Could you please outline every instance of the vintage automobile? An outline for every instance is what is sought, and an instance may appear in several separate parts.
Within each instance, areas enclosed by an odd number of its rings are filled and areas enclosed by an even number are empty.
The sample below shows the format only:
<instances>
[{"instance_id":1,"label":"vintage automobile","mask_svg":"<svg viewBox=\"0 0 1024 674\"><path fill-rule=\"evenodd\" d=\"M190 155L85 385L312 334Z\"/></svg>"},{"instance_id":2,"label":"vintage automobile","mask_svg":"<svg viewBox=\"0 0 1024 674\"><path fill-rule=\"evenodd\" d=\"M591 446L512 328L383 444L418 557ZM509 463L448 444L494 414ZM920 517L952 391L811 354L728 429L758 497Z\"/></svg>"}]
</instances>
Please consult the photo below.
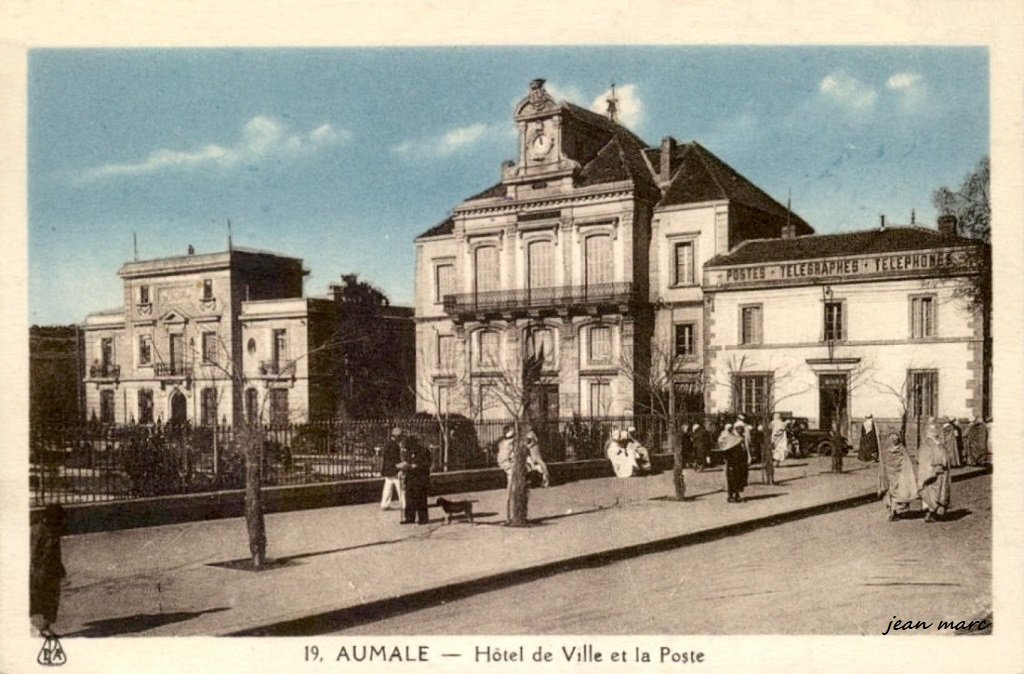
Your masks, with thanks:
<instances>
[{"instance_id":1,"label":"vintage automobile","mask_svg":"<svg viewBox=\"0 0 1024 674\"><path fill-rule=\"evenodd\" d=\"M823 456L831 456L834 446L830 431L823 429L810 429L808 418L800 417L791 417L791 442L793 446L793 455L801 457L813 453ZM841 452L845 455L853 448L845 436L841 436L842 442Z\"/></svg>"}]
</instances>

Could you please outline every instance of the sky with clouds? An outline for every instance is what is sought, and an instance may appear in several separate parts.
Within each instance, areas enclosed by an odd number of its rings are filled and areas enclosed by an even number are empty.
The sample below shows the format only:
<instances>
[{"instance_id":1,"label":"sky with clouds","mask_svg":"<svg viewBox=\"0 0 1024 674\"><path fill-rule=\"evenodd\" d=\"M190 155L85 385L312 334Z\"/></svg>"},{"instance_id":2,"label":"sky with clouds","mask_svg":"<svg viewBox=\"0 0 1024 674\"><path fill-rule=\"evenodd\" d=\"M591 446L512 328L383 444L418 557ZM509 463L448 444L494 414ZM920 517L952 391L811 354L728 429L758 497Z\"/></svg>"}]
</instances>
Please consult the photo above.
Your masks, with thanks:
<instances>
[{"instance_id":1,"label":"sky with clouds","mask_svg":"<svg viewBox=\"0 0 1024 674\"><path fill-rule=\"evenodd\" d=\"M34 50L29 58L29 323L77 323L90 311L119 306L122 297L117 268L132 257L134 234L140 259L226 249L227 220L231 220L235 244L300 256L312 272L306 282L306 295L322 295L339 274L355 272L382 288L397 303L412 303L416 236L443 219L460 200L498 182L502 160L516 157L515 105L526 93L530 80L543 76L552 95L603 112L611 83L615 81L620 120L653 146L668 134L682 141L697 140L783 203L791 192L793 208L821 233L876 227L880 213L893 223L907 223L914 208L919 222L934 223L930 195L935 186L956 185L989 149L988 58L984 48L809 48L709 47L162 50Z\"/></svg>"}]
</instances>

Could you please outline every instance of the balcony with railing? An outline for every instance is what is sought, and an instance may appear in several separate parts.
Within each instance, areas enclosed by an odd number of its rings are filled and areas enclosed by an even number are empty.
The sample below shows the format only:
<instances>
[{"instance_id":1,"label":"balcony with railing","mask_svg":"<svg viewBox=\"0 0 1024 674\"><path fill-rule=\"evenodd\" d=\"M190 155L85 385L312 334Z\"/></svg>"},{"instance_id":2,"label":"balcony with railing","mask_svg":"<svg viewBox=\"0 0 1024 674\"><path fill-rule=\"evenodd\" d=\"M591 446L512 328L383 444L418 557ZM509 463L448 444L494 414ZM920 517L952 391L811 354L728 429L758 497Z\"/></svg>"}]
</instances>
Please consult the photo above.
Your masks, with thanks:
<instances>
[{"instance_id":1,"label":"balcony with railing","mask_svg":"<svg viewBox=\"0 0 1024 674\"><path fill-rule=\"evenodd\" d=\"M89 369L89 375L91 379L119 379L121 367L118 365L107 363L91 365Z\"/></svg>"},{"instance_id":2,"label":"balcony with railing","mask_svg":"<svg viewBox=\"0 0 1024 674\"><path fill-rule=\"evenodd\" d=\"M259 367L259 372L261 376L267 376L271 377L282 376L293 376L295 373L295 360L274 359L261 361Z\"/></svg>"},{"instance_id":3,"label":"balcony with railing","mask_svg":"<svg viewBox=\"0 0 1024 674\"><path fill-rule=\"evenodd\" d=\"M622 311L636 300L635 288L631 282L612 283L493 291L446 295L444 301L445 312L457 319L464 319L476 315L501 314L516 314L549 311L570 313L598 307L614 307Z\"/></svg>"},{"instance_id":4,"label":"balcony with railing","mask_svg":"<svg viewBox=\"0 0 1024 674\"><path fill-rule=\"evenodd\" d=\"M154 366L154 375L158 378L162 379L181 378L191 378L192 374L192 366L179 363L156 363Z\"/></svg>"}]
</instances>

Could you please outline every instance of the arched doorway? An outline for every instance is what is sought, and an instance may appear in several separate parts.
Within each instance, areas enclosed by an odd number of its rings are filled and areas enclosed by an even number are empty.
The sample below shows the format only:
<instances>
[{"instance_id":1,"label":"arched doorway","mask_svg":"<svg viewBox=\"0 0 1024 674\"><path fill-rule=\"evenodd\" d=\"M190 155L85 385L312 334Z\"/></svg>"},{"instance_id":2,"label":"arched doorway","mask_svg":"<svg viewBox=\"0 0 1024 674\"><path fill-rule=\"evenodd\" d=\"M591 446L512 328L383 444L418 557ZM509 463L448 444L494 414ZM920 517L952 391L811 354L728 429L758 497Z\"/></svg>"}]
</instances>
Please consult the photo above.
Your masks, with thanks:
<instances>
[{"instance_id":1,"label":"arched doorway","mask_svg":"<svg viewBox=\"0 0 1024 674\"><path fill-rule=\"evenodd\" d=\"M179 391L175 391L171 396L170 405L171 412L170 417L170 423L176 425L184 425L187 421L187 404L185 396Z\"/></svg>"}]
</instances>

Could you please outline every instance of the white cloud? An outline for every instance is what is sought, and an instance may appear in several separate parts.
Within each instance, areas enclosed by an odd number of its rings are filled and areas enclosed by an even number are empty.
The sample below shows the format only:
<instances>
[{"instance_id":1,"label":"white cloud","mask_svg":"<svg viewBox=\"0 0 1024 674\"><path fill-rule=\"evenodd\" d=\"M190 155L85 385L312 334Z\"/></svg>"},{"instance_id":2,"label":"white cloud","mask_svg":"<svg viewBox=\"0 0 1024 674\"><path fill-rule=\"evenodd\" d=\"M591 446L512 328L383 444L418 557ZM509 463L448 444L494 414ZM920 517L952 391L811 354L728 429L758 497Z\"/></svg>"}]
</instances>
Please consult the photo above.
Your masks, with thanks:
<instances>
[{"instance_id":1,"label":"white cloud","mask_svg":"<svg viewBox=\"0 0 1024 674\"><path fill-rule=\"evenodd\" d=\"M916 89L923 86L923 79L921 75L917 73L907 72L896 73L889 77L886 83L887 88L894 90L899 90L908 91Z\"/></svg>"},{"instance_id":2,"label":"white cloud","mask_svg":"<svg viewBox=\"0 0 1024 674\"><path fill-rule=\"evenodd\" d=\"M549 82L545 84L545 88L552 97L558 102L566 101L578 104L585 100L584 96L579 88L570 85L564 88L556 84Z\"/></svg>"},{"instance_id":3,"label":"white cloud","mask_svg":"<svg viewBox=\"0 0 1024 674\"><path fill-rule=\"evenodd\" d=\"M414 140L406 140L392 147L391 151L396 154L411 156L449 156L477 143L497 130L493 127L481 122L455 128L438 135Z\"/></svg>"},{"instance_id":4,"label":"white cloud","mask_svg":"<svg viewBox=\"0 0 1024 674\"><path fill-rule=\"evenodd\" d=\"M627 84L615 87L615 95L618 100L617 109L619 123L634 129L642 117L643 109L643 104L637 92L636 84ZM608 105L607 100L611 95L610 88L593 100L590 107L592 111L602 114L607 114Z\"/></svg>"},{"instance_id":5,"label":"white cloud","mask_svg":"<svg viewBox=\"0 0 1024 674\"><path fill-rule=\"evenodd\" d=\"M905 112L912 112L917 113L926 109L928 89L925 80L920 74L912 72L901 72L890 75L885 86L897 96L901 109Z\"/></svg>"},{"instance_id":6,"label":"white cloud","mask_svg":"<svg viewBox=\"0 0 1024 674\"><path fill-rule=\"evenodd\" d=\"M855 110L867 110L873 107L877 98L877 93L873 87L841 71L836 71L823 78L818 88L821 94L838 103Z\"/></svg>"},{"instance_id":7,"label":"white cloud","mask_svg":"<svg viewBox=\"0 0 1024 674\"><path fill-rule=\"evenodd\" d=\"M174 168L183 169L206 167L228 168L241 164L253 164L264 158L296 156L309 153L347 141L352 136L347 130L334 128L331 124L324 124L307 133L290 133L286 125L272 118L257 115L244 125L241 138L236 144L228 146L209 144L193 150L158 149L152 152L143 161L107 164L90 170L81 176L81 180L87 181L118 176L143 175Z\"/></svg>"}]
</instances>

